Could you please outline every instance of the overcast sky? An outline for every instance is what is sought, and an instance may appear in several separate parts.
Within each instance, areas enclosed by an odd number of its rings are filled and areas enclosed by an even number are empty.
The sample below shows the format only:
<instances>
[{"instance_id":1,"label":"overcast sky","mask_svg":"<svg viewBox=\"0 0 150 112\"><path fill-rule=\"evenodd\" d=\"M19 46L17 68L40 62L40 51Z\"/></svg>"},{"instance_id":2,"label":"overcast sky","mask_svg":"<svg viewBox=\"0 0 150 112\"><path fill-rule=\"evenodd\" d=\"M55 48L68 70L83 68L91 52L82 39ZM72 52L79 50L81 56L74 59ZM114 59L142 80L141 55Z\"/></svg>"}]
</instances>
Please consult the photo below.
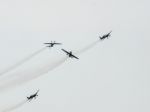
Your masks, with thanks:
<instances>
[{"instance_id":1,"label":"overcast sky","mask_svg":"<svg viewBox=\"0 0 150 112\"><path fill-rule=\"evenodd\" d=\"M61 52L61 48L74 51L79 49L97 40L99 35L102 35L112 30L112 36L104 41L100 43L81 55L78 54L79 60L71 59L68 60L60 66L35 80L33 80L26 84L4 91L0 93L0 112L4 107L2 106L13 105L16 103L23 101L28 96L40 89L39 97L31 102L27 103L14 111L15 112L76 112L150 112L150 72L149 68L150 64L150 41L149 37L150 37L149 31L150 27L149 0L0 0L0 48L1 54L0 63L0 71L14 64L20 60L42 48L44 43L53 40L64 43L62 46L58 46L53 49L47 49L37 57L18 69L24 69L28 71L27 67L31 69L38 65L38 60L43 64L49 55ZM59 58L54 55L50 60L56 60ZM62 52L61 55L65 55Z\"/></svg>"}]
</instances>

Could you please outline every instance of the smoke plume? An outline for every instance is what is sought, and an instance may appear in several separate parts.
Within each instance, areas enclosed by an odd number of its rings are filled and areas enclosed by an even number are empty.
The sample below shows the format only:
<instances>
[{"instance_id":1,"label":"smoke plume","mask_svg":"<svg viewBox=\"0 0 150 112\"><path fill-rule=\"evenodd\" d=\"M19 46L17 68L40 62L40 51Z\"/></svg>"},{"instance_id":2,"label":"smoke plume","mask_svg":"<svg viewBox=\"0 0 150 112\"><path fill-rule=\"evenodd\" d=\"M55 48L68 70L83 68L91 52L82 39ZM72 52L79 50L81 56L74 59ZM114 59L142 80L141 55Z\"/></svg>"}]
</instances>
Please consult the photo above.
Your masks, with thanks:
<instances>
[{"instance_id":1,"label":"smoke plume","mask_svg":"<svg viewBox=\"0 0 150 112\"><path fill-rule=\"evenodd\" d=\"M10 112L22 106L26 103L27 103L28 100L26 100L28 99L24 100L16 104L10 106L4 107L6 108L1 111L2 112Z\"/></svg>"},{"instance_id":2,"label":"smoke plume","mask_svg":"<svg viewBox=\"0 0 150 112\"><path fill-rule=\"evenodd\" d=\"M27 61L31 59L35 56L37 55L46 49L46 47L43 48L33 53L20 61L13 65L7 68L0 73L0 76L5 74L11 71L19 66L23 64Z\"/></svg>"}]
</instances>

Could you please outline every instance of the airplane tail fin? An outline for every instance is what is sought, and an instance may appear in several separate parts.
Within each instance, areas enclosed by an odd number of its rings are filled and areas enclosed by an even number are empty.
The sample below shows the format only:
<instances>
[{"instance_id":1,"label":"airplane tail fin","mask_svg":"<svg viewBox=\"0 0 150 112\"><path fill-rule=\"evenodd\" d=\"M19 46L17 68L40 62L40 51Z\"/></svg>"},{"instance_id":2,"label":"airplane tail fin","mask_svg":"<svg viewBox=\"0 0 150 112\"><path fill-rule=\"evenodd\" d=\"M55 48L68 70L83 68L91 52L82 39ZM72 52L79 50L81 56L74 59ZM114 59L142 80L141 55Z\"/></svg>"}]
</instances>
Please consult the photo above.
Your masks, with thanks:
<instances>
[{"instance_id":1,"label":"airplane tail fin","mask_svg":"<svg viewBox=\"0 0 150 112\"><path fill-rule=\"evenodd\" d=\"M103 37L99 36L99 39L102 40L103 40Z\"/></svg>"}]
</instances>

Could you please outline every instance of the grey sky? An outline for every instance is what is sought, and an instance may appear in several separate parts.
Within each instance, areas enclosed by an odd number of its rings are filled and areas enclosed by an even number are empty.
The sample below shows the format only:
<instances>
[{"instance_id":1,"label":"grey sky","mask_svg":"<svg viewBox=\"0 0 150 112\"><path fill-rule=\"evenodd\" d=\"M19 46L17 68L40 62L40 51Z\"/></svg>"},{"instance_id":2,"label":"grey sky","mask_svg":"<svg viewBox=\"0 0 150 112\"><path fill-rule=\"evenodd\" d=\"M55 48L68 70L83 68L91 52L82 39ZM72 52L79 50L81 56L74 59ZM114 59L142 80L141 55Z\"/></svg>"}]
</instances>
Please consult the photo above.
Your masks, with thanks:
<instances>
[{"instance_id":1,"label":"grey sky","mask_svg":"<svg viewBox=\"0 0 150 112\"><path fill-rule=\"evenodd\" d=\"M43 47L43 42L47 42L53 40L63 43L63 46L54 48L53 51L46 51L45 53L41 54L40 61L51 54L56 50L58 53L60 48L63 48L74 51L81 48L98 39L98 36L106 33L112 30L112 36L111 38L100 43L88 51L81 55L79 55L80 60L68 60L62 65L47 74L20 87L4 92L0 92L0 110L3 106L21 102L27 96L33 93L38 89L41 90L37 99L29 103L14 111L15 112L39 112L43 111L64 112L119 112L150 112L150 86L149 79L150 69L149 71L150 61L149 59L150 55L149 50L150 46L149 31L150 27L149 0L62 0L0 0L0 48L1 54L0 63L0 71L7 67L20 60ZM28 66L33 68L38 57L30 62Z\"/></svg>"}]
</instances>

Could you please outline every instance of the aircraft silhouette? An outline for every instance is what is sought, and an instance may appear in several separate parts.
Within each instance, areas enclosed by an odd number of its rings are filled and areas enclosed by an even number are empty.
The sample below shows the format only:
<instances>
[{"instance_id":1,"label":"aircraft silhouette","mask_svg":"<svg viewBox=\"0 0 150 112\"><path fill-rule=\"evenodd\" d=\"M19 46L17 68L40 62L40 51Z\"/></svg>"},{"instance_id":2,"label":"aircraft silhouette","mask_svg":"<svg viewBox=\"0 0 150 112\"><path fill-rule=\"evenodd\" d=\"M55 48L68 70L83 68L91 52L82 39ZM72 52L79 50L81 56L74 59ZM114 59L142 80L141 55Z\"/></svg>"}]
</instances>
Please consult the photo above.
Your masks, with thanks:
<instances>
[{"instance_id":1,"label":"aircraft silhouette","mask_svg":"<svg viewBox=\"0 0 150 112\"><path fill-rule=\"evenodd\" d=\"M54 41L53 43L52 41L49 43L43 43L46 44L50 45L46 47L53 47L55 45L61 45L61 43L57 43Z\"/></svg>"},{"instance_id":2,"label":"aircraft silhouette","mask_svg":"<svg viewBox=\"0 0 150 112\"><path fill-rule=\"evenodd\" d=\"M71 58L73 58L80 59L71 53L73 52L71 50L70 52L63 49L61 50L63 51Z\"/></svg>"},{"instance_id":3,"label":"aircraft silhouette","mask_svg":"<svg viewBox=\"0 0 150 112\"><path fill-rule=\"evenodd\" d=\"M108 37L112 36L110 35L112 31L110 31L110 32L106 34L101 37L102 36L99 36L100 40L103 40L107 38L108 40Z\"/></svg>"},{"instance_id":4,"label":"aircraft silhouette","mask_svg":"<svg viewBox=\"0 0 150 112\"><path fill-rule=\"evenodd\" d=\"M26 98L30 101L34 98L35 100L38 95L39 90L34 94L33 94Z\"/></svg>"}]
</instances>

